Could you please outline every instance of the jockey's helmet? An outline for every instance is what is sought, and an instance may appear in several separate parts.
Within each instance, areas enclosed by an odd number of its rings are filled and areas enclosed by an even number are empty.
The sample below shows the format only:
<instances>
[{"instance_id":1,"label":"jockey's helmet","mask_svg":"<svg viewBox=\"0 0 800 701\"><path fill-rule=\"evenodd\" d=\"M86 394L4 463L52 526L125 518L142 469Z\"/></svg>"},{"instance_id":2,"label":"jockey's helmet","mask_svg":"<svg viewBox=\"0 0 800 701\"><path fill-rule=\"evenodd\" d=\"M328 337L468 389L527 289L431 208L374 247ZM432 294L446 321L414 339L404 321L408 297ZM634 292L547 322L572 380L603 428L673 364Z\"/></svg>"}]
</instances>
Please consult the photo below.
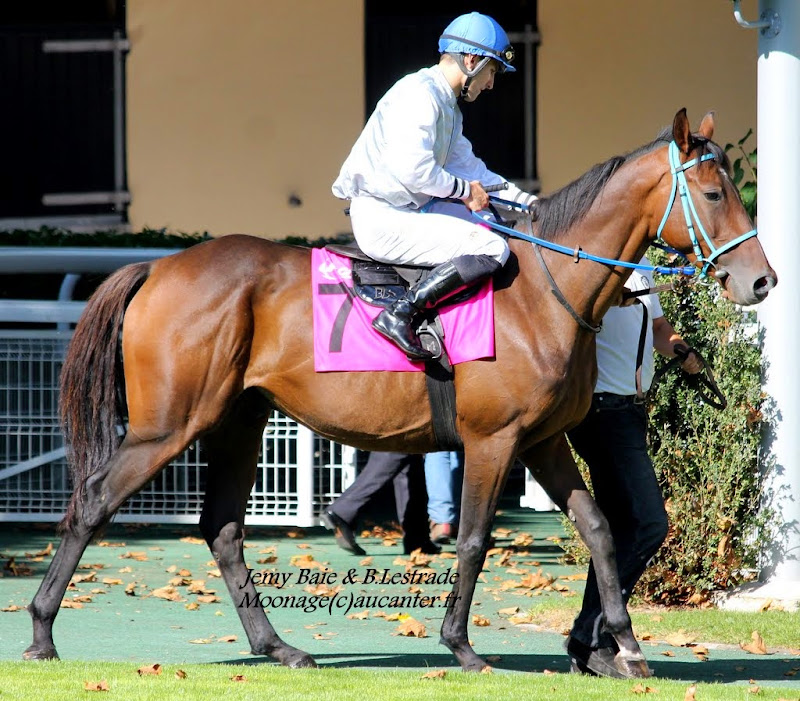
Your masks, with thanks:
<instances>
[{"instance_id":1,"label":"jockey's helmet","mask_svg":"<svg viewBox=\"0 0 800 701\"><path fill-rule=\"evenodd\" d=\"M514 50L505 31L493 18L478 12L473 12L459 16L448 25L439 39L438 47L441 54L447 53L456 55L471 54L486 57L475 70L469 72L468 75L475 75L485 66L489 59L493 59L501 63L501 71L513 72L517 70L511 65L514 59ZM459 61L460 65L464 71L463 61Z\"/></svg>"}]
</instances>

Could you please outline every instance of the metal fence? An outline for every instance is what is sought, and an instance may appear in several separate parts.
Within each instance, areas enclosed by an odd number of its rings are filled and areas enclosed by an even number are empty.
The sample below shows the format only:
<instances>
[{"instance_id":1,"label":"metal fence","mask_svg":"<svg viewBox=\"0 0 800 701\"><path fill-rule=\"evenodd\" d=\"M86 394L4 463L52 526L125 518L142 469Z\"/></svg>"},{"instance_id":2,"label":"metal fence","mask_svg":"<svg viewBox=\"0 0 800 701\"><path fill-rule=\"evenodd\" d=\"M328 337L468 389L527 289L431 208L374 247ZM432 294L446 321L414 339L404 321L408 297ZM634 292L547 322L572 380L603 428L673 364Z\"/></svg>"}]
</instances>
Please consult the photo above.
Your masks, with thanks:
<instances>
[{"instance_id":1,"label":"metal fence","mask_svg":"<svg viewBox=\"0 0 800 701\"><path fill-rule=\"evenodd\" d=\"M72 493L57 416L59 375L71 331L0 331L0 521L59 521ZM263 435L262 451L247 511L247 523L254 524L312 526L320 508L340 494L356 477L356 450L319 437L276 411ZM171 523L196 523L202 507L205 488L205 463L200 446L197 442L128 501L114 520L124 522Z\"/></svg>"}]
</instances>

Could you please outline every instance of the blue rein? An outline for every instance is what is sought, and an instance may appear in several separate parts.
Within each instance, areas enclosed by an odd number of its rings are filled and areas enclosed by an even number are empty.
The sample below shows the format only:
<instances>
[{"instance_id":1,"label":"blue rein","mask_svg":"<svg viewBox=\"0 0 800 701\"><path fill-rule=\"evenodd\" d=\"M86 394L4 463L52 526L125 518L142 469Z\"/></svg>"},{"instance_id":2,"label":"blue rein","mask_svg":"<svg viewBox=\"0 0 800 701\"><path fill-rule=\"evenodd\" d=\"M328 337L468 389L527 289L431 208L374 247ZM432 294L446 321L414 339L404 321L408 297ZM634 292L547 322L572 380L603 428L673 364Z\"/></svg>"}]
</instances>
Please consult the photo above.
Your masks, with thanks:
<instances>
[{"instance_id":1,"label":"blue rein","mask_svg":"<svg viewBox=\"0 0 800 701\"><path fill-rule=\"evenodd\" d=\"M668 151L672 180L671 193L653 245L657 245L668 250L674 250L664 244L661 235L676 198L676 194L680 193L685 219L693 249L698 263L703 265L699 279L705 278L710 267L718 257L748 239L757 235L757 230L753 229L728 242L720 248L715 247L698 216L686 179L685 171L701 162L716 158L713 154L706 154L682 164L679 157L680 152L675 141L671 141ZM656 272L663 275L680 274L692 277L698 270L695 266L688 265L675 268L671 267L646 265L639 263L632 263L586 253L579 247L572 249L532 235L525 234L493 221L490 214L472 212L473 216L491 229L563 254L572 256L575 260L585 259L607 265ZM705 257L699 244L695 230L695 223L711 252L709 257ZM514 207L514 203L490 196L491 200L503 205Z\"/></svg>"}]
</instances>

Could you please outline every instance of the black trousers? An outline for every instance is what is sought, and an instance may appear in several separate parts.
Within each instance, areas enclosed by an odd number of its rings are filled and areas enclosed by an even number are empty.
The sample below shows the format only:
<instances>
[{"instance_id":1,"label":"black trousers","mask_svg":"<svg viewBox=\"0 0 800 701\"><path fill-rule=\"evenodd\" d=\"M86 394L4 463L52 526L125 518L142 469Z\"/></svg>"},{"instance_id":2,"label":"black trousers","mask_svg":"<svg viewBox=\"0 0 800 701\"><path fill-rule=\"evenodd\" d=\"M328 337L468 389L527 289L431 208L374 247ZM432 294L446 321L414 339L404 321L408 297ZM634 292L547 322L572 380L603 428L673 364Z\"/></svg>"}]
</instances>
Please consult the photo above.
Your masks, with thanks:
<instances>
[{"instance_id":1,"label":"black trousers","mask_svg":"<svg viewBox=\"0 0 800 701\"><path fill-rule=\"evenodd\" d=\"M647 420L645 408L630 396L599 393L594 395L591 408L584 421L567 434L575 450L588 465L596 501L609 523L616 549L616 561L624 598L627 604L634 586L667 536L668 522L662 495L646 446ZM573 626L572 636L592 647L612 645L612 639L602 631L602 612L594 566L590 564L582 608Z\"/></svg>"},{"instance_id":2,"label":"black trousers","mask_svg":"<svg viewBox=\"0 0 800 701\"><path fill-rule=\"evenodd\" d=\"M392 452L372 452L364 468L353 483L329 508L333 512L352 526L356 521L359 513L376 493L388 482L393 481L397 518L404 531L404 546L411 549L429 541L427 509L427 493L425 482L423 455Z\"/></svg>"}]
</instances>

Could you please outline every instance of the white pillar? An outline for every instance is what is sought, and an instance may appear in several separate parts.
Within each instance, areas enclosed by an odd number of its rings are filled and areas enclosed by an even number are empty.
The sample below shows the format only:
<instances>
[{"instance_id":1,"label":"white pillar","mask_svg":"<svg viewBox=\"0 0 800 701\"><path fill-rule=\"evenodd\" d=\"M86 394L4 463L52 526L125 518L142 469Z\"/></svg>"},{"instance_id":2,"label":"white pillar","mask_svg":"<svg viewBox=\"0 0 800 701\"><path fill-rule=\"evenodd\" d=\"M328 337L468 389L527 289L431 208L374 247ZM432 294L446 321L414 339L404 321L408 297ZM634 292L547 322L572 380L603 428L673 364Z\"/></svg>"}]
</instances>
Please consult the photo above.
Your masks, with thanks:
<instances>
[{"instance_id":1,"label":"white pillar","mask_svg":"<svg viewBox=\"0 0 800 701\"><path fill-rule=\"evenodd\" d=\"M759 0L761 17L778 15L779 31L759 31L758 64L758 220L759 237L769 260L777 273L779 282L766 301L758 307L759 320L765 331L763 352L766 368L765 390L775 405L774 428L765 444L765 460L773 459L776 467L771 485L783 494L777 505L784 527L783 541L774 544L781 552L776 568L761 573L766 586L761 587L762 595L796 600L800 595L800 314L797 309L800 302L800 4L795 0Z\"/></svg>"}]
</instances>

